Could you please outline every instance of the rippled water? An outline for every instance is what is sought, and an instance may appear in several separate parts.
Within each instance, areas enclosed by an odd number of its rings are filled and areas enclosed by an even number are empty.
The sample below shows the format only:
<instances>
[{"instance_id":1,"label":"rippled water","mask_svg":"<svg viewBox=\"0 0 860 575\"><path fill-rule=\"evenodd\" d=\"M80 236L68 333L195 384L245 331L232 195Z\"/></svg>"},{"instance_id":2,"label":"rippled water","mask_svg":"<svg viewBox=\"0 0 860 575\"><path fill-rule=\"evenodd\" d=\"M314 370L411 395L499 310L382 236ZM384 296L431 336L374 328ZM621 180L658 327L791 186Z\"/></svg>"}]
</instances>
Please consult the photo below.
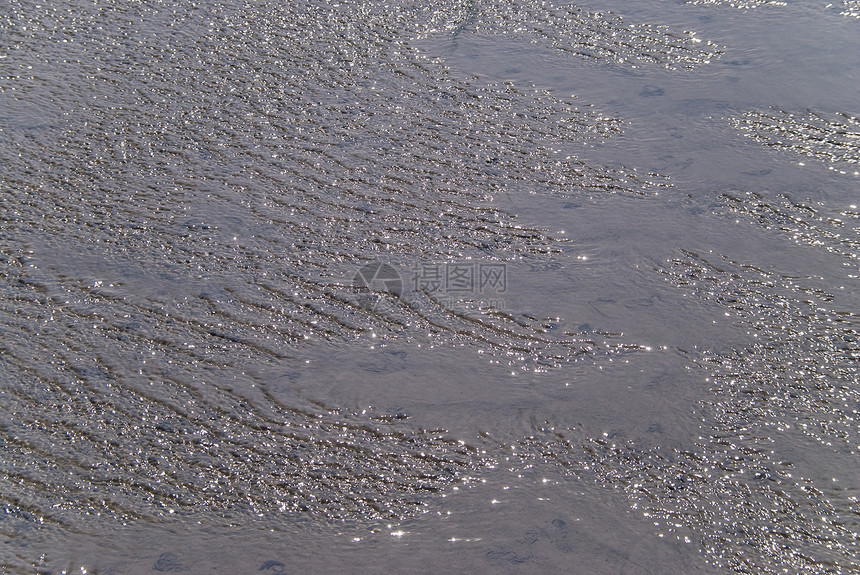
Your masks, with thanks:
<instances>
[{"instance_id":1,"label":"rippled water","mask_svg":"<svg viewBox=\"0 0 860 575\"><path fill-rule=\"evenodd\" d=\"M860 40L857 2L688 1L542 3L507 0L421 2L77 2L51 6L10 0L0 15L0 432L0 573L330 572L349 564L356 572L431 571L621 573L848 573L860 570L860 364L860 119Z\"/></svg>"}]
</instances>

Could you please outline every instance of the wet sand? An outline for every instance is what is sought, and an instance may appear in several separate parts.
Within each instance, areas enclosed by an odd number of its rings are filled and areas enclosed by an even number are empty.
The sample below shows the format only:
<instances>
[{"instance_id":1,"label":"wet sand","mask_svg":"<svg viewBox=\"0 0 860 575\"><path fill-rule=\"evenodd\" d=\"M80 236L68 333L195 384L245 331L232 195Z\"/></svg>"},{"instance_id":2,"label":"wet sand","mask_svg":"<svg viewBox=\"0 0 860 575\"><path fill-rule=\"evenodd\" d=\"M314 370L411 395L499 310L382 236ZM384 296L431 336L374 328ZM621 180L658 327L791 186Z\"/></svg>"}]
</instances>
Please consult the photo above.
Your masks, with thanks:
<instances>
[{"instance_id":1,"label":"wet sand","mask_svg":"<svg viewBox=\"0 0 860 575\"><path fill-rule=\"evenodd\" d=\"M858 83L857 3L693 2L538 4L501 2L246 3L78 2L59 8L16 1L0 21L0 410L0 573L428 572L449 569L513 573L833 573L860 569L856 546L860 391L860 237Z\"/></svg>"}]
</instances>

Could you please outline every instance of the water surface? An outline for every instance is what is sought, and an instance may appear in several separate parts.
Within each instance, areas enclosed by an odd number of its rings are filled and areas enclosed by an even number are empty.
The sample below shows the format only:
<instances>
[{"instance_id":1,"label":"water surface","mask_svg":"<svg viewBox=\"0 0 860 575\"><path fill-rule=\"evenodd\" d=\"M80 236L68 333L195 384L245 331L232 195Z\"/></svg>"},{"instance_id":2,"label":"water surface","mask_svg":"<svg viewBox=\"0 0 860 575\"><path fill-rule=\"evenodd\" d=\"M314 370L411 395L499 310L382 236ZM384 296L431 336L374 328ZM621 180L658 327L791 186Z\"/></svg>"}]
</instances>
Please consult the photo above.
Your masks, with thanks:
<instances>
[{"instance_id":1,"label":"water surface","mask_svg":"<svg viewBox=\"0 0 860 575\"><path fill-rule=\"evenodd\" d=\"M684 573L845 573L857 570L860 324L857 317L860 248L857 7L855 2L512 2L372 3L164 2L41 4L13 1L0 19L0 271L0 454L0 570L11 573L328 572L351 564L356 572L451 570L451 564L478 572Z\"/></svg>"}]
</instances>

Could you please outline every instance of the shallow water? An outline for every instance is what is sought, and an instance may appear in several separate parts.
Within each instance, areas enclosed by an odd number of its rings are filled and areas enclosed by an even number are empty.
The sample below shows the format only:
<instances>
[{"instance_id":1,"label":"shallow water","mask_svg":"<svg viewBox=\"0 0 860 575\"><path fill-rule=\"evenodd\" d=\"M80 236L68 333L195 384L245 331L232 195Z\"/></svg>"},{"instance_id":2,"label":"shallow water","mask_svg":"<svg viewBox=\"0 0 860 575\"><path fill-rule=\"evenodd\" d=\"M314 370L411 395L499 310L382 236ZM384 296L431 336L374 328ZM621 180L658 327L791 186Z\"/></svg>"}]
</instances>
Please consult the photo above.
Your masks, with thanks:
<instances>
[{"instance_id":1,"label":"shallow water","mask_svg":"<svg viewBox=\"0 0 860 575\"><path fill-rule=\"evenodd\" d=\"M0 462L0 573L329 572L350 564L355 572L450 570L452 564L478 572L668 573L849 573L858 569L860 291L860 136L856 105L860 82L857 3L676 1L552 3L454 1L438 3L168 3L149 1L48 6L14 1L0 18L0 198L0 431L4 440Z\"/></svg>"}]
</instances>

